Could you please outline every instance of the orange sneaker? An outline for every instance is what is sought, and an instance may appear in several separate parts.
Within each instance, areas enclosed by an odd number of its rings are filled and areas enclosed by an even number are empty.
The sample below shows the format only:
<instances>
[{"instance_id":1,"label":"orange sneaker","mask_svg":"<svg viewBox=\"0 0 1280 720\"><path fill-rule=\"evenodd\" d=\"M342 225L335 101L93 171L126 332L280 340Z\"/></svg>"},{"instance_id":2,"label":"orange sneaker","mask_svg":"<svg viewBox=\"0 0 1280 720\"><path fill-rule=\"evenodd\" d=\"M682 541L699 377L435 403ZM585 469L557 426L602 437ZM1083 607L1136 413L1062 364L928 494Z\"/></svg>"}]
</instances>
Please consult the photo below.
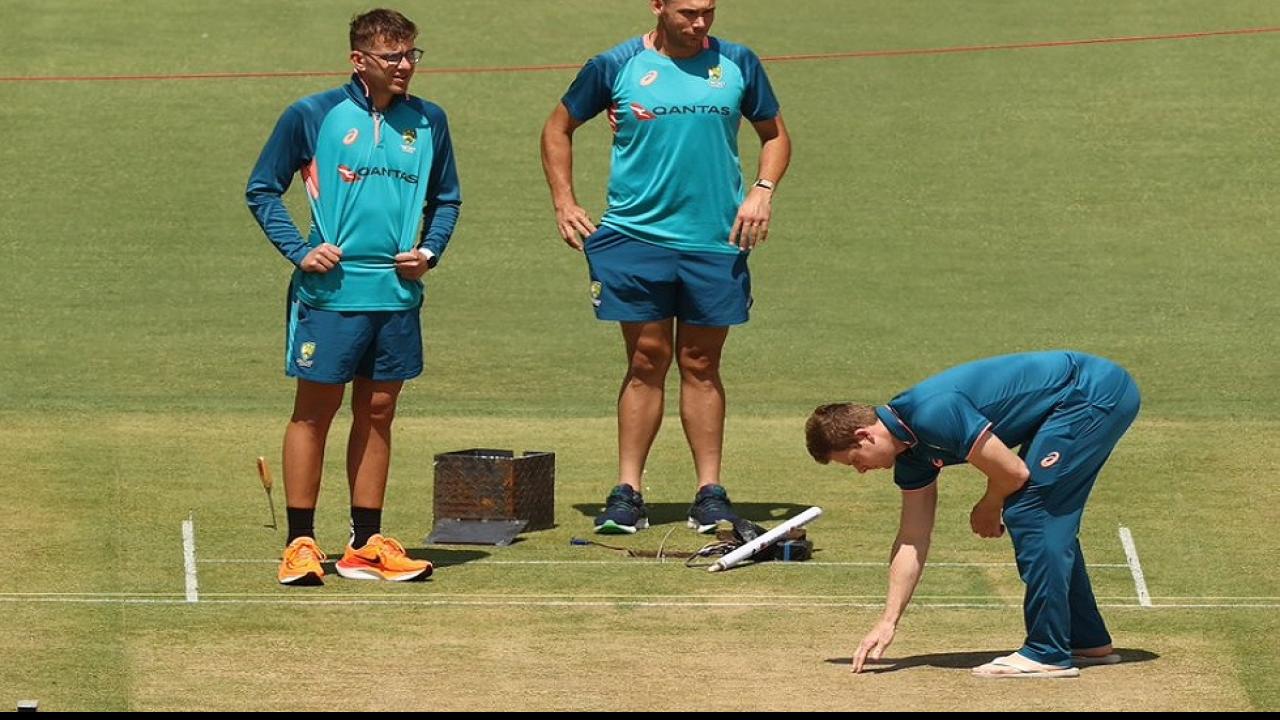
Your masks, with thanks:
<instances>
[{"instance_id":1,"label":"orange sneaker","mask_svg":"<svg viewBox=\"0 0 1280 720\"><path fill-rule=\"evenodd\" d=\"M323 585L324 570L322 564L327 558L319 549L314 539L309 537L299 537L289 544L284 551L283 558L278 571L278 580L282 585L313 586Z\"/></svg>"},{"instance_id":2,"label":"orange sneaker","mask_svg":"<svg viewBox=\"0 0 1280 720\"><path fill-rule=\"evenodd\" d=\"M348 545L341 560L336 563L337 572L344 578L367 580L385 580L399 582L423 580L432 574L434 568L430 562L423 560L416 560L408 557L403 546L394 539L376 533L358 550Z\"/></svg>"}]
</instances>

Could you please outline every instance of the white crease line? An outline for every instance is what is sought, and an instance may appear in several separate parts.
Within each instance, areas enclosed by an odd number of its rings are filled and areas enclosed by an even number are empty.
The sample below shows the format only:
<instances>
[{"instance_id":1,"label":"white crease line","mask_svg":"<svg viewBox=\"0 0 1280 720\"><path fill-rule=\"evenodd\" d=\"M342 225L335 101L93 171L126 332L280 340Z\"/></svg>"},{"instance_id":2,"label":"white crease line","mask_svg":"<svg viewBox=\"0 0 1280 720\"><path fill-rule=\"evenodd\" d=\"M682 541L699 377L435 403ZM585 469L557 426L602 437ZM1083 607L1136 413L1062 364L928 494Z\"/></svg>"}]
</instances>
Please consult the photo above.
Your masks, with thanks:
<instances>
[{"instance_id":1,"label":"white crease line","mask_svg":"<svg viewBox=\"0 0 1280 720\"><path fill-rule=\"evenodd\" d=\"M825 600L882 599L884 595L821 595L727 594L723 595L703 594L692 595L670 594L531 593L527 594L495 593L440 593L431 591L431 598L574 599L669 599L708 600L712 599ZM0 592L0 600L80 598L95 599L144 599L149 598L174 599L183 597L181 593L167 592L154 593L142 592ZM1152 606L1191 607L1203 602L1215 600L1238 601L1226 606L1248 606L1247 600L1263 605L1280 604L1280 596L1160 596L1152 599L1160 602ZM1021 598L968 595L916 595L912 598L924 600L982 600L998 603L1019 603ZM214 598L288 599L284 593L270 593L206 592L201 595L201 602ZM397 599L388 593L327 593L328 597L342 599ZM1137 607L1131 596L1100 596L1096 600L1128 600L1122 606ZM287 591L301 602L316 594L312 590ZM1209 606L1221 606L1223 603L1210 603Z\"/></svg>"},{"instance_id":2,"label":"white crease line","mask_svg":"<svg viewBox=\"0 0 1280 720\"><path fill-rule=\"evenodd\" d=\"M164 598L184 597L184 593L166 592L0 592L0 598L52 597L66 597L70 598L81 597L104 598L118 597L127 598L153 597Z\"/></svg>"},{"instance_id":3,"label":"white crease line","mask_svg":"<svg viewBox=\"0 0 1280 720\"><path fill-rule=\"evenodd\" d=\"M587 593L449 593L431 592L431 597L470 600L493 598L529 600L606 600L610 598L621 602L645 600L674 600L697 601L722 600L797 600L820 601L882 600L882 594L751 594ZM25 600L73 601L80 600L104 601L109 600L177 600L183 594L168 592L0 592L0 600L16 601ZM1174 596L1156 597L1152 607L1269 607L1280 604L1280 596L1227 596ZM285 597L283 593L207 592L201 595L201 603L217 598L221 600L268 600L312 602L302 597ZM1017 597L993 597L986 594L915 594L914 600L959 601L984 601L983 606L993 603L1020 603ZM327 600L375 600L388 601L407 600L388 593L343 593ZM1116 607L1136 607L1132 596L1117 596L1113 594L1100 594L1096 600L1125 600L1129 602L1111 604ZM1212 600L1237 601L1229 603L1205 603Z\"/></svg>"},{"instance_id":4,"label":"white crease line","mask_svg":"<svg viewBox=\"0 0 1280 720\"><path fill-rule=\"evenodd\" d=\"M615 599L620 601L661 599L666 600L803 600L818 601L883 600L884 594L848 595L718 594L609 594L575 593L522 594L502 593L442 593L430 591L430 598L467 599L554 599L558 600ZM181 597L176 593L149 593L41 592L7 593L0 592L0 599L51 598L159 598L164 599ZM948 601L983 601L999 603L1020 603L1022 598L967 595L917 595L914 599ZM378 594L344 593L318 593L303 591L306 595L297 592L295 599L302 601L317 594L338 599L371 599L392 600L401 599L393 592ZM295 593L262 593L206 592L201 595L201 602L216 598L286 599L286 595ZM1100 596L1096 599L1115 600L1133 600L1128 596ZM1188 598L1195 601L1203 598Z\"/></svg>"},{"instance_id":5,"label":"white crease line","mask_svg":"<svg viewBox=\"0 0 1280 720\"><path fill-rule=\"evenodd\" d=\"M636 558L628 560L604 560L596 561L574 560L482 560L439 566L452 567L493 565L633 565L642 564L665 565L679 565L683 558L673 558L662 561L652 558ZM786 563L778 562L761 563L756 567L784 567L801 566L824 567L887 567L889 563L881 561L807 561ZM996 562L928 562L927 567L963 568L968 567L1016 567L1016 563ZM200 559L198 563L209 564L277 564L280 559ZM1100 563L1086 565L1090 568L1130 568L1128 563Z\"/></svg>"},{"instance_id":6,"label":"white crease line","mask_svg":"<svg viewBox=\"0 0 1280 720\"><path fill-rule=\"evenodd\" d=\"M1234 600L1241 601L1245 600L1260 601L1280 601L1280 596L1154 596L1152 601L1189 600L1196 601L1219 600Z\"/></svg>"},{"instance_id":7,"label":"white crease line","mask_svg":"<svg viewBox=\"0 0 1280 720\"><path fill-rule=\"evenodd\" d=\"M1119 526L1119 535L1134 582L1139 604L1143 607L1152 607L1152 603L1131 531L1126 526Z\"/></svg>"},{"instance_id":8,"label":"white crease line","mask_svg":"<svg viewBox=\"0 0 1280 720\"><path fill-rule=\"evenodd\" d=\"M713 608L850 608L881 609L883 603L829 602L715 602L583 601L439 600L301 599L281 597L273 599L203 599L201 605L266 605L377 606L458 607L636 607L657 608L680 607ZM0 597L0 603L46 603L124 605L177 605L189 603L175 596L171 599L106 597L100 598L22 598ZM1163 604L1144 607L1129 603L1099 604L1101 608L1125 609L1280 609L1280 603L1214 604ZM1006 603L916 603L913 607L928 609L1005 609L1020 608L1022 604Z\"/></svg>"},{"instance_id":9,"label":"white crease line","mask_svg":"<svg viewBox=\"0 0 1280 720\"><path fill-rule=\"evenodd\" d=\"M182 523L183 550L185 570L185 601L189 603L199 603L198 585L193 513Z\"/></svg>"},{"instance_id":10,"label":"white crease line","mask_svg":"<svg viewBox=\"0 0 1280 720\"><path fill-rule=\"evenodd\" d=\"M811 601L764 602L757 600L736 600L708 601L692 599L683 601L666 601L618 599L614 600L550 599L546 600L470 599L410 599L345 597L341 596L311 599L281 596L271 597L206 597L199 604L251 605L425 606L562 607L692 607L715 608L800 607L828 607L883 608L883 602ZM0 596L0 603L123 604L128 605L163 605L186 604L185 600L175 595L167 598L159 597L18 597ZM915 607L954 608L1004 608L1021 607L1017 604L995 602L970 603L966 602L941 603L917 603Z\"/></svg>"},{"instance_id":11,"label":"white crease line","mask_svg":"<svg viewBox=\"0 0 1280 720\"><path fill-rule=\"evenodd\" d=\"M1173 604L1154 604L1146 607L1162 609L1188 608L1195 609L1236 608L1280 608L1280 603L1245 603L1227 604L1205 603L1201 604L1189 603L1177 603Z\"/></svg>"}]
</instances>

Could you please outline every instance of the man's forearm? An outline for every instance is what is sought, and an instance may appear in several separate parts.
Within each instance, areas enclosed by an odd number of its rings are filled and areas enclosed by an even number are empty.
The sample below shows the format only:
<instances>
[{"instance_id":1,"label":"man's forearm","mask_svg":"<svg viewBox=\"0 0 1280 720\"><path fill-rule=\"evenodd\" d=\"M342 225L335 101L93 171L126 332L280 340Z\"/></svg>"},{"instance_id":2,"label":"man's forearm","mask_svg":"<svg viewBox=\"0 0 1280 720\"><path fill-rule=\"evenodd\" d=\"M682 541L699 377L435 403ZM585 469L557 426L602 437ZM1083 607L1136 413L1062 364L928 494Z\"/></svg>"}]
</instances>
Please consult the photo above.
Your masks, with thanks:
<instances>
[{"instance_id":1,"label":"man's forearm","mask_svg":"<svg viewBox=\"0 0 1280 720\"><path fill-rule=\"evenodd\" d=\"M928 549L928 544L906 544L898 540L893 547L890 564L888 593L882 619L896 626L907 606L922 575Z\"/></svg>"},{"instance_id":2,"label":"man's forearm","mask_svg":"<svg viewBox=\"0 0 1280 720\"><path fill-rule=\"evenodd\" d=\"M790 162L791 149L789 137L784 133L780 134L764 142L762 146L758 166L758 178L764 179L776 184L780 182L785 174Z\"/></svg>"},{"instance_id":3,"label":"man's forearm","mask_svg":"<svg viewBox=\"0 0 1280 720\"><path fill-rule=\"evenodd\" d=\"M542 138L542 161L544 172L552 197L553 205L558 208L570 204L576 204L572 178L572 140L570 135L555 129L545 129Z\"/></svg>"}]
</instances>

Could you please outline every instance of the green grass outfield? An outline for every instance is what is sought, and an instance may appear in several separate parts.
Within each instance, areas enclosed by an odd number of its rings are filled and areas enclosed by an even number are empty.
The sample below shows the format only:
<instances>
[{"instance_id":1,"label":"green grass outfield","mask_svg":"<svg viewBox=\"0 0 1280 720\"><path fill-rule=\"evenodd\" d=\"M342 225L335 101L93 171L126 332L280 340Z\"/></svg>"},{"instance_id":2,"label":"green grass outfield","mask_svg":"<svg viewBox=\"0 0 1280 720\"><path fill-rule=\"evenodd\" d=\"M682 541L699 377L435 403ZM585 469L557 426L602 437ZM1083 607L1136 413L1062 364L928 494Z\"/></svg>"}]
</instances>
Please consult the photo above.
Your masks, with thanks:
<instances>
[{"instance_id":1,"label":"green grass outfield","mask_svg":"<svg viewBox=\"0 0 1280 720\"><path fill-rule=\"evenodd\" d=\"M1208 709L1280 709L1280 539L1280 364L1277 221L1280 32L975 51L767 61L796 148L791 170L777 195L771 241L752 258L756 302L751 323L731 333L723 370L730 400L724 477L736 503L766 525L811 504L826 510L809 531L820 551L812 563L753 567L715 575L568 543L585 533L614 475L613 400L624 363L617 328L591 318L584 262L558 239L538 160L537 133L574 71L499 69L576 63L651 25L643 0L420 1L400 7L422 27L423 64L412 88L449 111L464 193L463 219L443 264L433 273L424 317L428 370L401 399L385 528L416 549L431 526L432 455L481 445L557 452L557 526L506 548L450 546L418 549L441 566L430 582L409 587L332 580L321 589L282 589L273 580L282 534L272 532L252 460L277 457L293 389L279 369L286 266L243 207L244 181L274 121L290 101L341 82L341 76L109 81L11 78L344 70L350 3L0 2L0 300L0 513L0 704L37 697L43 709ZM1144 410L1099 480L1082 539L1124 665L1084 670L1079 680L1013 685L970 679L967 668L1015 648L1021 638L1020 588L1007 540L984 541L969 533L966 516L982 485L971 469L945 473L931 566L881 673L851 677L847 661L878 614L899 500L887 474L862 477L811 462L803 448L802 421L819 402L883 399L940 369L986 355L1059 346L1110 356L1130 368L1144 391ZM1280 15L1268 0L1134 2L722 0L714 34L750 45L765 57L967 47L1276 28ZM682 526L695 482L677 417L671 413L650 458L646 496L661 524L618 544L690 549L702 542ZM321 546L336 555L345 539L344 420L336 423L318 521ZM577 134L577 194L594 214L603 209L608 128L599 118ZM186 603L182 522L193 516L199 603ZM1118 532L1131 530L1151 598L1143 607ZM754 134L745 130L744 162L754 171Z\"/></svg>"}]
</instances>

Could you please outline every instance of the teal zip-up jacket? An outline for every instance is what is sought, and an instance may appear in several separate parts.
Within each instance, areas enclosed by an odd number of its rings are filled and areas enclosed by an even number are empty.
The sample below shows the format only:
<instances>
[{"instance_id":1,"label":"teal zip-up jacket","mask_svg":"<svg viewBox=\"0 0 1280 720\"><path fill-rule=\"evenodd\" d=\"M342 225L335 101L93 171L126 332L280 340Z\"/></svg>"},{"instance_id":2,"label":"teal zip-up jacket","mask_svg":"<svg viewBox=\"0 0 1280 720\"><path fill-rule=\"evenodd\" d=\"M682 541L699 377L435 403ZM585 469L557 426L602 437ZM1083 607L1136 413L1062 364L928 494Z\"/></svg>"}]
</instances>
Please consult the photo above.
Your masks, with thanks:
<instances>
[{"instance_id":1,"label":"teal zip-up jacket","mask_svg":"<svg viewBox=\"0 0 1280 720\"><path fill-rule=\"evenodd\" d=\"M247 183L247 204L270 241L297 267L311 249L327 242L342 248L342 259L329 273L294 272L293 290L297 299L314 308L347 311L390 311L416 308L422 303L423 283L401 279L395 272L394 256L421 246L430 252L432 266L442 257L459 217L461 197L446 115L438 105L413 96L398 96L382 113L373 108L362 81L355 74L347 85L300 99L285 110L267 142ZM305 240L282 202L296 172L304 181L311 210L311 228Z\"/></svg>"}]
</instances>

